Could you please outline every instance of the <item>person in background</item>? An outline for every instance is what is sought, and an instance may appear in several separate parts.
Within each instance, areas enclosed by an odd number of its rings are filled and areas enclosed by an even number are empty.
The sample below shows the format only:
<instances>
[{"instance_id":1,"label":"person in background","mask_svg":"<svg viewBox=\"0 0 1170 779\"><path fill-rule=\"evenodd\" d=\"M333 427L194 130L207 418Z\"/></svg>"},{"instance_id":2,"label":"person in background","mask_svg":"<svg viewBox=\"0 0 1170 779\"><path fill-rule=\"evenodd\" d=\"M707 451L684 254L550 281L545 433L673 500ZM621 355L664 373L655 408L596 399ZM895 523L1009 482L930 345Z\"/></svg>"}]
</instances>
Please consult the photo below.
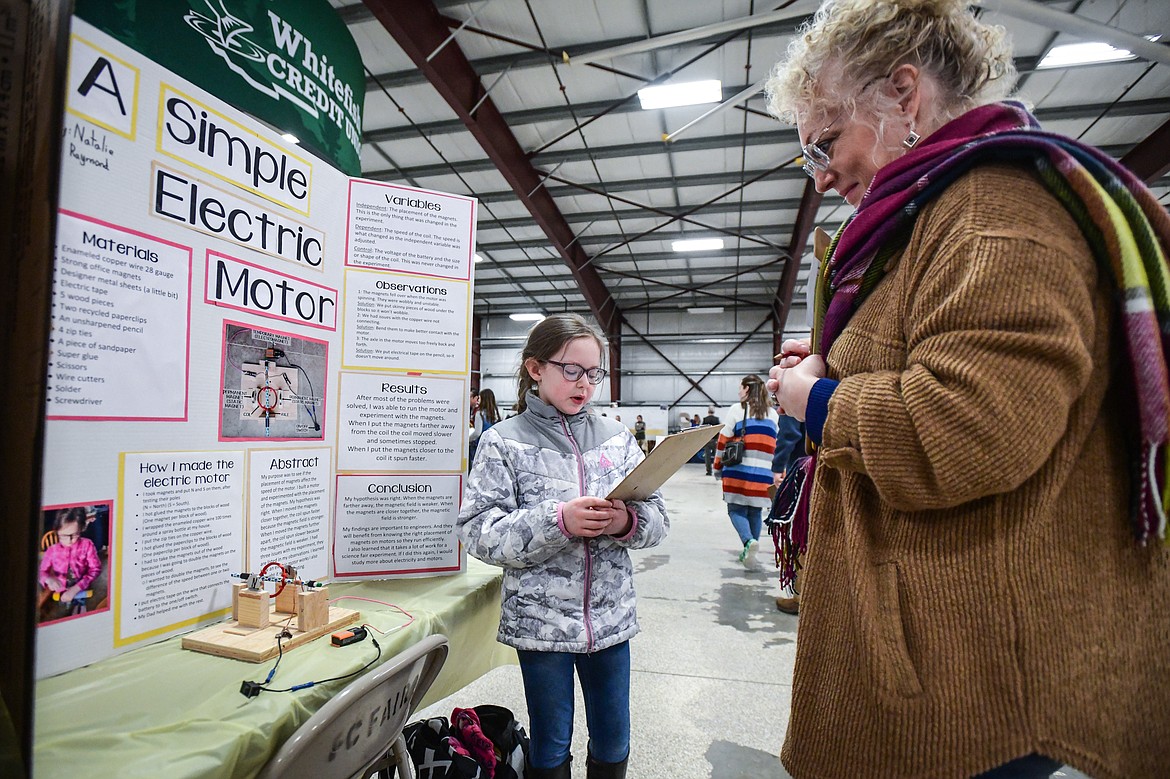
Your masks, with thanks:
<instances>
[{"instance_id":1,"label":"person in background","mask_svg":"<svg viewBox=\"0 0 1170 779\"><path fill-rule=\"evenodd\" d=\"M705 446L704 451L704 462L706 470L706 475L713 475L713 466L717 442L716 438L713 437ZM715 425L720 424L720 418L716 416L714 407L708 407L707 414L702 420L702 425Z\"/></svg>"},{"instance_id":2,"label":"person in background","mask_svg":"<svg viewBox=\"0 0 1170 779\"><path fill-rule=\"evenodd\" d=\"M798 458L804 455L804 424L788 415L780 415L778 422L777 443L773 457L772 468L774 484L778 485L784 477L791 466Z\"/></svg>"},{"instance_id":3,"label":"person in background","mask_svg":"<svg viewBox=\"0 0 1170 779\"><path fill-rule=\"evenodd\" d=\"M683 430L691 428L691 419L690 415L685 412L680 412L679 417L679 430Z\"/></svg>"},{"instance_id":4,"label":"person in background","mask_svg":"<svg viewBox=\"0 0 1170 779\"><path fill-rule=\"evenodd\" d=\"M690 427L697 427L701 425L700 416L696 413L691 418Z\"/></svg>"},{"instance_id":5,"label":"person in background","mask_svg":"<svg viewBox=\"0 0 1170 779\"><path fill-rule=\"evenodd\" d=\"M57 540L45 550L38 567L38 581L44 590L41 600L46 605L52 593L57 593L61 603L76 611L85 611L88 587L101 574L101 562L93 542L82 536L87 517L84 507L76 506L71 508L58 510L53 527Z\"/></svg>"},{"instance_id":6,"label":"person in background","mask_svg":"<svg viewBox=\"0 0 1170 779\"><path fill-rule=\"evenodd\" d=\"M793 513L790 563L808 538L790 717L781 757L792 776L1047 777L1064 762L1094 777L1162 777L1170 766L1170 557L1164 540L1168 406L1165 322L1170 311L1170 214L1132 174L1098 150L1042 129L1022 104L1005 100L1016 80L1006 32L977 18L966 0L831 0L798 32L767 86L772 113L796 124L807 171L820 191L836 190L855 210L834 239L819 278L813 342L786 341L768 384L785 413L805 421L816 455L789 475L806 481L807 510Z\"/></svg>"},{"instance_id":7,"label":"person in background","mask_svg":"<svg viewBox=\"0 0 1170 779\"><path fill-rule=\"evenodd\" d=\"M724 416L725 421L717 441L714 468L717 478L722 479L722 491L732 525L738 535L742 548L737 559L747 568L754 568L762 525L763 511L771 505L768 489L772 484L771 463L775 447L778 416L772 408L763 380L754 374L742 378L739 389L739 402L730 406ZM723 455L727 442L734 438L742 438L745 443L744 455L740 463L724 465Z\"/></svg>"},{"instance_id":8,"label":"person in background","mask_svg":"<svg viewBox=\"0 0 1170 779\"><path fill-rule=\"evenodd\" d=\"M474 425L470 434L471 460L473 461L476 452L479 439L484 432L502 419L494 396L494 392L490 389L482 389L478 397L478 409L474 417Z\"/></svg>"},{"instance_id":9,"label":"person in background","mask_svg":"<svg viewBox=\"0 0 1170 779\"><path fill-rule=\"evenodd\" d=\"M468 423L468 453L467 466L469 470L474 459L476 448L476 435L474 431L475 422L480 403L480 393L478 389L472 389L470 393Z\"/></svg>"},{"instance_id":10,"label":"person in background","mask_svg":"<svg viewBox=\"0 0 1170 779\"><path fill-rule=\"evenodd\" d=\"M645 453L646 445L646 426L642 415L638 414L636 418L634 430L635 439L638 444L640 449Z\"/></svg>"},{"instance_id":11,"label":"person in background","mask_svg":"<svg viewBox=\"0 0 1170 779\"><path fill-rule=\"evenodd\" d=\"M574 668L581 683L589 729L587 775L590 779L623 779L626 775L630 746L630 640L638 631L630 549L652 548L664 539L670 526L660 493L629 504L604 498L644 457L630 430L620 423L588 412L588 403L607 372L600 366L605 344L599 331L574 314L548 316L531 329L522 353L518 379L519 415L493 426L481 436L478 456L468 478L456 526L470 555L504 569L498 640L517 649L531 724L528 779L570 779L574 699Z\"/></svg>"}]
</instances>

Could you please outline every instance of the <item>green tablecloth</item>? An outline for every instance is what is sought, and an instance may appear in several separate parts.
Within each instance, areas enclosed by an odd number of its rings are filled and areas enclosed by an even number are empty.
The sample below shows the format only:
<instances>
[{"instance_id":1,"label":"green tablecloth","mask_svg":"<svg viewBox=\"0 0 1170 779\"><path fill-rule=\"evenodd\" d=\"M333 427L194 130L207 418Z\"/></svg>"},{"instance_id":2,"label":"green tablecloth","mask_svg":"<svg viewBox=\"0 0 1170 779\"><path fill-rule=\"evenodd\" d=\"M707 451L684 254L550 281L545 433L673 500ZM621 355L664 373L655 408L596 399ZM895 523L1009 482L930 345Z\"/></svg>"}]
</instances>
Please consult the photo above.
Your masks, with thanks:
<instances>
[{"instance_id":1,"label":"green tablecloth","mask_svg":"<svg viewBox=\"0 0 1170 779\"><path fill-rule=\"evenodd\" d=\"M180 649L179 636L38 682L36 689L34 775L39 779L98 777L189 778L253 777L299 725L353 678L289 693L264 693L248 700L238 691L243 680L262 681L275 661L253 664ZM450 639L450 653L423 706L453 693L496 666L515 662L515 652L495 642L499 613L501 570L469 558L466 573L449 577L330 585L330 598L357 596L395 603L413 614L416 620L406 629L378 638L384 661L429 634L442 633ZM331 647L328 635L286 653L271 686L281 688L356 671L377 654L369 640L343 648ZM386 631L403 623L406 618L384 605L347 599L337 605L361 611L362 621Z\"/></svg>"}]
</instances>

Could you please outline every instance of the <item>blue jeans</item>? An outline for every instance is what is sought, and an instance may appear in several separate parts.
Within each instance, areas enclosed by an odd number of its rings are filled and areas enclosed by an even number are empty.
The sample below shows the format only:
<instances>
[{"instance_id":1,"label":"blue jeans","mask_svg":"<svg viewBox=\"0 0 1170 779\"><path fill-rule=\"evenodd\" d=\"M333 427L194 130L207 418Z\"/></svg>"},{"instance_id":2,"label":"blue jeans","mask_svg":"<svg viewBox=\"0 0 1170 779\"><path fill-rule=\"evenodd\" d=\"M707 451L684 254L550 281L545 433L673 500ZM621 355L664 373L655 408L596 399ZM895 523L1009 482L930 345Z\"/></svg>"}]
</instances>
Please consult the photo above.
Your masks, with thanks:
<instances>
[{"instance_id":1,"label":"blue jeans","mask_svg":"<svg viewBox=\"0 0 1170 779\"><path fill-rule=\"evenodd\" d=\"M978 776L974 779L1046 779L1064 764L1037 753L1032 754L1013 760Z\"/></svg>"},{"instance_id":2,"label":"blue jeans","mask_svg":"<svg viewBox=\"0 0 1170 779\"><path fill-rule=\"evenodd\" d=\"M742 545L746 545L749 540L759 540L762 528L762 507L750 506L728 503L727 508L732 524L739 536Z\"/></svg>"},{"instance_id":3,"label":"blue jeans","mask_svg":"<svg viewBox=\"0 0 1170 779\"><path fill-rule=\"evenodd\" d=\"M569 759L574 717L573 671L575 667L582 688L589 734L588 751L595 759L607 763L618 763L628 758L630 734L629 694L630 680L630 654L628 641L595 653L587 654L517 650L528 708L530 727L529 765L539 768L556 768Z\"/></svg>"}]
</instances>

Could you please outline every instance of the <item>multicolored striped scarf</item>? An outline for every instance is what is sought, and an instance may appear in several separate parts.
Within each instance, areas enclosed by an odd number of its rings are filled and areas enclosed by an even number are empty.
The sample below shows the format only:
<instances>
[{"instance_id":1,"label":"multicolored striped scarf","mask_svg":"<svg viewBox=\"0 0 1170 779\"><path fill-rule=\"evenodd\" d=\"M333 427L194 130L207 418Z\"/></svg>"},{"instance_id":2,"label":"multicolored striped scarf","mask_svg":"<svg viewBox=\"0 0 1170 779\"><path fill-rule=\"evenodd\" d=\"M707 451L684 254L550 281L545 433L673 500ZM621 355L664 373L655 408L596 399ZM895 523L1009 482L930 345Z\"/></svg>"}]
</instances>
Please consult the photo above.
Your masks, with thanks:
<instances>
[{"instance_id":1,"label":"multicolored striped scarf","mask_svg":"<svg viewBox=\"0 0 1170 779\"><path fill-rule=\"evenodd\" d=\"M1020 104L1009 101L975 108L934 132L919 146L881 169L854 214L842 226L828 249L817 290L813 350L823 356L882 277L888 260L904 248L921 209L971 168L987 162L1014 162L1033 167L1046 187L1075 219L1097 260L1115 282L1123 305L1119 319L1127 348L1125 358L1137 403L1131 518L1138 543L1166 536L1166 511L1170 498L1170 370L1166 362L1170 339L1170 216L1138 178L1102 152L1066 137L1040 130L1037 120ZM795 576L797 555L803 551L808 531L807 495L816 456L795 473L792 485L781 485L782 507L791 511L788 540L778 552L782 582Z\"/></svg>"}]
</instances>

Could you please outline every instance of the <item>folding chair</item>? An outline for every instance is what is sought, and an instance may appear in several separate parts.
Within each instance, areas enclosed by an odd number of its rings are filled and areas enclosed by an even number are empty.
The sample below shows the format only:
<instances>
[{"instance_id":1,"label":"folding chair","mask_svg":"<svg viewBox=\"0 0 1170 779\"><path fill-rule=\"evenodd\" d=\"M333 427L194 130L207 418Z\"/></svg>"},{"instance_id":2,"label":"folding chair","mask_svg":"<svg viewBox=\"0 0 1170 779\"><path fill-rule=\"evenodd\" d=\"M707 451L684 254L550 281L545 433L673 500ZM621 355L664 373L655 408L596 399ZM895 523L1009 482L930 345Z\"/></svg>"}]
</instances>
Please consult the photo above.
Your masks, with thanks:
<instances>
[{"instance_id":1,"label":"folding chair","mask_svg":"<svg viewBox=\"0 0 1170 779\"><path fill-rule=\"evenodd\" d=\"M448 655L448 642L444 635L436 634L426 638L387 661L375 670L352 682L314 714L283 744L259 775L258 779L366 779L376 773L394 768L401 779L414 779L415 774L402 733L403 727L437 676Z\"/></svg>"}]
</instances>

